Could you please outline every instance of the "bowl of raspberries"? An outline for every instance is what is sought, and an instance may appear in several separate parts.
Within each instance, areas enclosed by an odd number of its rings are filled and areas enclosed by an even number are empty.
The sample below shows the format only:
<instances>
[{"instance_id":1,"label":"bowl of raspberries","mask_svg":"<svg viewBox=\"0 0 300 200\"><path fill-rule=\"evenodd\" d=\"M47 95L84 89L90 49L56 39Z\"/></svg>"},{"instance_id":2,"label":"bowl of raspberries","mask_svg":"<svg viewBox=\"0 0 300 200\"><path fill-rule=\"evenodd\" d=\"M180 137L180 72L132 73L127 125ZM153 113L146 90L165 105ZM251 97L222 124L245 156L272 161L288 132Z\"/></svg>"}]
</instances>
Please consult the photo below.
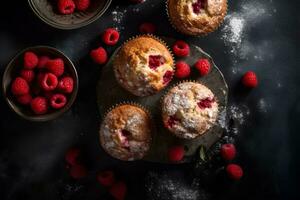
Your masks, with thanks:
<instances>
[{"instance_id":1,"label":"bowl of raspberries","mask_svg":"<svg viewBox=\"0 0 300 200\"><path fill-rule=\"evenodd\" d=\"M68 110L72 105L77 95L78 87L78 76L75 67L70 59L60 51L54 48L45 46L36 46L34 47L30 47L17 54L8 65L5 70L2 84L4 95L9 105L17 114L25 119L32 121L47 121L55 119Z\"/></svg>"}]
</instances>

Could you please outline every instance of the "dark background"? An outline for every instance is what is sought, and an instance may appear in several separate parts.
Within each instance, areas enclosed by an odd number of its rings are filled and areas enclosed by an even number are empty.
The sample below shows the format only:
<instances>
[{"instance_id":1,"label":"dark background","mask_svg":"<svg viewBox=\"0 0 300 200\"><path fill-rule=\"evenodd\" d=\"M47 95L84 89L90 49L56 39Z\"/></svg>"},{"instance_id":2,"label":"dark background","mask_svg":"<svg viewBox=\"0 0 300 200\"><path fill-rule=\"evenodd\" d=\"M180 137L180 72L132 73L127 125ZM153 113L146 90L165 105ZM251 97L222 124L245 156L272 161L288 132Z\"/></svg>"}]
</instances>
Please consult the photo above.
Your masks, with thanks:
<instances>
[{"instance_id":1,"label":"dark background","mask_svg":"<svg viewBox=\"0 0 300 200\"><path fill-rule=\"evenodd\" d=\"M300 14L298 14L299 0L282 1L278 0L229 1L229 15L241 13L244 5L252 4L257 8L264 8L265 12L255 19L255 12L247 16L242 42L237 53L232 53L230 45L223 38L226 21L220 29L206 37L196 38L186 37L177 33L170 27L164 10L164 0L147 0L143 5L130 5L122 1L114 1L104 16L87 27L69 31L57 30L46 25L35 16L27 5L27 1L8 1L1 5L0 30L0 69L2 74L6 65L17 52L29 46L38 45L49 45L64 51L74 62L79 74L80 83L79 94L72 109L57 120L44 123L34 123L22 120L10 110L1 94L0 107L1 118L0 125L0 200L27 199L73 199L106 199L110 198L95 180L96 172L107 168L115 170L120 179L126 180L129 190L127 199L145 199L148 191L145 187L145 178L149 171L159 174L168 174L179 182L193 175L189 164L176 166L142 162L123 162L112 159L101 150L98 139L99 114L97 110L95 88L101 68L90 61L88 53L92 48L101 45L100 34L106 27L117 26L121 32L121 42L138 33L137 28L141 22L150 21L157 24L158 34L186 40L201 47L211 55L224 74L230 87L229 105L247 106L251 113L245 117L246 121L238 132L237 143L239 154L236 161L244 167L245 175L241 181L235 183L231 182L215 182L210 191L214 199L299 199L299 149L300 136L298 132L300 108L300 91L298 87L300 82L299 32ZM65 168L64 157L66 149L76 145L82 149L86 165L89 171L88 177L80 181L71 180ZM246 93L237 89L241 75L247 70L254 70L259 76L260 84L257 89ZM127 10L120 22L113 19L112 11ZM111 53L115 47L108 49Z\"/></svg>"}]
</instances>

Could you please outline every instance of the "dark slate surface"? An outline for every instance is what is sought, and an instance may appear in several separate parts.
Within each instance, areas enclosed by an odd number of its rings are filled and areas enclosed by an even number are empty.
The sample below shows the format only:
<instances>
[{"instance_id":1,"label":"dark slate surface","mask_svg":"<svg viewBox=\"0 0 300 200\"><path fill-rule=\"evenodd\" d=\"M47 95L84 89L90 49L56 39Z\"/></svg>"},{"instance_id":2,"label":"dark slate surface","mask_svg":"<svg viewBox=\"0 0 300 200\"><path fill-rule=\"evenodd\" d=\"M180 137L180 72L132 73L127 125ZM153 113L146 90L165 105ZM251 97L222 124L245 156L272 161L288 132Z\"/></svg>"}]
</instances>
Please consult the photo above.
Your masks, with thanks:
<instances>
[{"instance_id":1,"label":"dark slate surface","mask_svg":"<svg viewBox=\"0 0 300 200\"><path fill-rule=\"evenodd\" d=\"M245 173L243 180L237 183L228 182L217 182L213 184L212 197L218 199L299 199L298 189L299 185L299 143L300 137L298 131L300 108L300 93L297 87L300 83L299 75L300 71L299 42L299 30L300 16L298 12L299 2L295 0L286 1L274 0L251 0L229 1L229 13L231 17L247 12L241 47L235 52L230 52L231 45L224 43L224 25L214 33L202 38L188 38L177 33L169 26L164 10L163 0L148 0L144 5L129 6L123 1L114 1L112 6L103 17L87 27L71 31L56 30L44 24L32 13L25 0L21 1L6 1L6 5L2 4L0 23L0 69L2 74L6 65L16 52L26 47L34 45L50 45L62 50L74 61L79 72L80 86L78 98L71 111L55 121L44 123L34 123L25 121L19 118L9 109L1 95L0 106L1 113L0 130L0 200L25 199L67 199L109 199L105 192L95 181L96 171L108 168L116 169L119 177L127 182L129 189L128 199L145 199L147 191L144 186L146 174L150 171L157 173L170 174L180 183L185 178L193 176L190 172L191 165L170 166L144 162L126 163L114 160L107 155L100 149L97 132L99 119L96 103L95 87L101 67L94 65L87 55L90 49L100 44L99 34L107 27L114 26L121 28L122 41L137 33L137 26L142 22L150 20L158 24L158 34L187 40L200 46L212 56L225 75L230 88L230 105L241 105L250 109L250 114L244 117L246 121L238 132L238 145L239 155L236 161L244 167ZM84 160L90 172L88 177L81 181L75 181L69 178L64 165L64 153L69 147L75 145L81 147L85 156ZM243 92L237 87L242 74L249 69L255 70L260 78L260 87L250 92ZM114 21L111 12L115 10L118 4L118 10L127 10L121 22ZM170 195L167 199L181 199L185 195ZM259 9L251 13L246 5ZM161 191L159 187L153 191ZM154 199L156 195L148 195Z\"/></svg>"}]
</instances>

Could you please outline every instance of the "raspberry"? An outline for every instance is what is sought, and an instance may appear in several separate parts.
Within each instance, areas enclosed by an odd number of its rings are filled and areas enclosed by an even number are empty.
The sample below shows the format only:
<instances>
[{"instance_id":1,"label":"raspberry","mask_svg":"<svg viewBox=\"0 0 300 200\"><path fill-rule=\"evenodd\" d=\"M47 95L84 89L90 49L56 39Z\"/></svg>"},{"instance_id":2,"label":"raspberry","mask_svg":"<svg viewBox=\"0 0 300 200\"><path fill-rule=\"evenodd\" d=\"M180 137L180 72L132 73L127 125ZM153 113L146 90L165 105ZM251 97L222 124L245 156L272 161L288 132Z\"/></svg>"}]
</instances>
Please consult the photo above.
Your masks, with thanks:
<instances>
[{"instance_id":1,"label":"raspberry","mask_svg":"<svg viewBox=\"0 0 300 200\"><path fill-rule=\"evenodd\" d=\"M32 82L33 78L34 80L35 75L33 70L29 70L23 69L22 71L21 69L20 76L24 79L29 83Z\"/></svg>"},{"instance_id":2,"label":"raspberry","mask_svg":"<svg viewBox=\"0 0 300 200\"><path fill-rule=\"evenodd\" d=\"M58 77L61 76L64 72L64 61L62 59L58 58L56 59L48 60L48 62L46 64L46 68L52 73L56 76Z\"/></svg>"},{"instance_id":3,"label":"raspberry","mask_svg":"<svg viewBox=\"0 0 300 200\"><path fill-rule=\"evenodd\" d=\"M74 83L72 82L74 82L72 78L70 77L65 77L61 79L58 84L58 88L61 92L68 93L72 93L73 89L74 85L73 87Z\"/></svg>"},{"instance_id":4,"label":"raspberry","mask_svg":"<svg viewBox=\"0 0 300 200\"><path fill-rule=\"evenodd\" d=\"M17 77L12 83L11 88L12 94L16 96L23 95L29 93L29 86L25 79L21 78L22 77Z\"/></svg>"},{"instance_id":5,"label":"raspberry","mask_svg":"<svg viewBox=\"0 0 300 200\"><path fill-rule=\"evenodd\" d=\"M70 176L75 179L80 179L86 177L87 173L87 171L85 167L81 165L72 165L70 171Z\"/></svg>"},{"instance_id":6,"label":"raspberry","mask_svg":"<svg viewBox=\"0 0 300 200\"><path fill-rule=\"evenodd\" d=\"M251 71L247 71L249 72L246 72L242 78L242 81L243 85L249 88L253 88L257 87L258 83L258 81L257 77L255 73Z\"/></svg>"},{"instance_id":7,"label":"raspberry","mask_svg":"<svg viewBox=\"0 0 300 200\"><path fill-rule=\"evenodd\" d=\"M55 109L59 109L65 106L67 102L67 100L65 96L66 95L60 94L55 94L51 97L50 101L51 107Z\"/></svg>"},{"instance_id":8,"label":"raspberry","mask_svg":"<svg viewBox=\"0 0 300 200\"><path fill-rule=\"evenodd\" d=\"M98 47L100 48L95 49L90 52L90 55L93 61L98 64L102 64L106 63L107 59L107 54L106 50L102 47Z\"/></svg>"},{"instance_id":9,"label":"raspberry","mask_svg":"<svg viewBox=\"0 0 300 200\"><path fill-rule=\"evenodd\" d=\"M165 84L167 84L172 80L173 76L173 71L169 71L171 70L167 71L166 71L163 77L163 84L167 85Z\"/></svg>"},{"instance_id":10,"label":"raspberry","mask_svg":"<svg viewBox=\"0 0 300 200\"><path fill-rule=\"evenodd\" d=\"M176 56L180 57L184 57L188 56L190 52L190 48L188 44L185 42L181 40L178 40L178 42L177 40L173 46L173 51Z\"/></svg>"},{"instance_id":11,"label":"raspberry","mask_svg":"<svg viewBox=\"0 0 300 200\"><path fill-rule=\"evenodd\" d=\"M109 193L117 200L124 200L127 192L127 188L126 184L122 181L117 181L119 182L114 183L109 190Z\"/></svg>"},{"instance_id":12,"label":"raspberry","mask_svg":"<svg viewBox=\"0 0 300 200\"><path fill-rule=\"evenodd\" d=\"M178 62L177 62L175 66L176 68L175 76L178 78L187 78L190 74L190 66L186 63L184 61L180 61Z\"/></svg>"},{"instance_id":13,"label":"raspberry","mask_svg":"<svg viewBox=\"0 0 300 200\"><path fill-rule=\"evenodd\" d=\"M17 99L18 102L23 105L27 105L30 104L31 100L32 100L32 96L30 94L26 94L24 95L18 96Z\"/></svg>"},{"instance_id":14,"label":"raspberry","mask_svg":"<svg viewBox=\"0 0 300 200\"><path fill-rule=\"evenodd\" d=\"M201 76L207 75L210 71L211 67L211 65L208 59L200 59L195 63L195 67L199 72Z\"/></svg>"},{"instance_id":15,"label":"raspberry","mask_svg":"<svg viewBox=\"0 0 300 200\"><path fill-rule=\"evenodd\" d=\"M160 55L150 55L149 58L149 68L153 69L154 70L155 70L160 66L164 64L166 62L164 57Z\"/></svg>"},{"instance_id":16,"label":"raspberry","mask_svg":"<svg viewBox=\"0 0 300 200\"><path fill-rule=\"evenodd\" d=\"M42 97L35 97L31 102L31 108L34 113L39 115L47 113L48 109L48 106L46 98Z\"/></svg>"},{"instance_id":17,"label":"raspberry","mask_svg":"<svg viewBox=\"0 0 300 200\"><path fill-rule=\"evenodd\" d=\"M168 156L169 160L173 162L180 161L183 159L184 155L184 148L185 147L181 146L177 145L179 146L174 146L170 148L169 148L168 152Z\"/></svg>"},{"instance_id":18,"label":"raspberry","mask_svg":"<svg viewBox=\"0 0 300 200\"><path fill-rule=\"evenodd\" d=\"M77 161L80 154L80 150L77 148L72 148L68 150L65 155L65 159L67 163L71 165L75 165L78 164L78 161Z\"/></svg>"},{"instance_id":19,"label":"raspberry","mask_svg":"<svg viewBox=\"0 0 300 200\"><path fill-rule=\"evenodd\" d=\"M228 161L233 160L236 154L236 149L234 145L232 144L224 144L221 146L221 150L220 152L223 159Z\"/></svg>"},{"instance_id":20,"label":"raspberry","mask_svg":"<svg viewBox=\"0 0 300 200\"><path fill-rule=\"evenodd\" d=\"M203 109L207 108L211 108L212 107L212 103L216 101L215 100L213 97L213 99L209 98L204 98L206 99L199 100L201 101L196 104L200 107L199 108Z\"/></svg>"},{"instance_id":21,"label":"raspberry","mask_svg":"<svg viewBox=\"0 0 300 200\"><path fill-rule=\"evenodd\" d=\"M72 14L74 12L75 8L75 4L73 0L58 0L58 5L57 3L58 9L58 11L62 14Z\"/></svg>"},{"instance_id":22,"label":"raspberry","mask_svg":"<svg viewBox=\"0 0 300 200\"><path fill-rule=\"evenodd\" d=\"M156 26L152 23L144 22L146 23L142 23L139 27L139 32L143 34L154 34L156 30Z\"/></svg>"},{"instance_id":23,"label":"raspberry","mask_svg":"<svg viewBox=\"0 0 300 200\"><path fill-rule=\"evenodd\" d=\"M109 28L105 30L102 36L102 41L107 45L114 45L118 42L119 38L119 33L116 29L112 28Z\"/></svg>"},{"instance_id":24,"label":"raspberry","mask_svg":"<svg viewBox=\"0 0 300 200\"><path fill-rule=\"evenodd\" d=\"M178 121L179 123L179 119L174 115L175 116L170 116L168 120L165 125L167 128L172 128Z\"/></svg>"},{"instance_id":25,"label":"raspberry","mask_svg":"<svg viewBox=\"0 0 300 200\"><path fill-rule=\"evenodd\" d=\"M50 59L48 56L41 56L39 59L37 66L37 68L42 69L40 68L45 68L46 64Z\"/></svg>"},{"instance_id":26,"label":"raspberry","mask_svg":"<svg viewBox=\"0 0 300 200\"><path fill-rule=\"evenodd\" d=\"M27 69L32 69L36 67L38 63L38 58L36 54L32 52L26 52L24 55L24 68Z\"/></svg>"},{"instance_id":27,"label":"raspberry","mask_svg":"<svg viewBox=\"0 0 300 200\"><path fill-rule=\"evenodd\" d=\"M114 175L113 171L107 170L108 171L103 171L98 174L97 177L98 182L103 186L108 187L112 186L115 181Z\"/></svg>"},{"instance_id":28,"label":"raspberry","mask_svg":"<svg viewBox=\"0 0 300 200\"><path fill-rule=\"evenodd\" d=\"M193 3L192 6L193 7L193 11L195 14L199 14L202 8L203 9L204 9L206 5L207 1L206 3L206 0L197 0L197 2Z\"/></svg>"},{"instance_id":29,"label":"raspberry","mask_svg":"<svg viewBox=\"0 0 300 200\"><path fill-rule=\"evenodd\" d=\"M85 11L90 5L90 0L75 0L74 2L76 6L76 9L79 11Z\"/></svg>"},{"instance_id":30,"label":"raspberry","mask_svg":"<svg viewBox=\"0 0 300 200\"><path fill-rule=\"evenodd\" d=\"M243 172L242 168L238 165L234 164L230 164L226 167L226 171L229 177L234 180L238 180L243 176Z\"/></svg>"},{"instance_id":31,"label":"raspberry","mask_svg":"<svg viewBox=\"0 0 300 200\"><path fill-rule=\"evenodd\" d=\"M55 89L57 87L58 83L57 77L54 74L50 73L46 73L42 78L40 84L43 90L44 89L46 91L50 91Z\"/></svg>"}]
</instances>

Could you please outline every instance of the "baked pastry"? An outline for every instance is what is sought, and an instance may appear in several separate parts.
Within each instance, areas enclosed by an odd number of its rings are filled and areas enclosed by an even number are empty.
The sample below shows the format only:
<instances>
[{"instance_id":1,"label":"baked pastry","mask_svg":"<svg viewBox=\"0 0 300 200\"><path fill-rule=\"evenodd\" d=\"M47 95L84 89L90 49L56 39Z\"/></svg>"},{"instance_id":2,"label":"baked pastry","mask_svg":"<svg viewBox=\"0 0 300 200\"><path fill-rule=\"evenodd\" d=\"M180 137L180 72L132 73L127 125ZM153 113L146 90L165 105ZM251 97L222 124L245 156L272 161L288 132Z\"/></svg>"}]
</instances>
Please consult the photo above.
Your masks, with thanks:
<instances>
[{"instance_id":1,"label":"baked pastry","mask_svg":"<svg viewBox=\"0 0 300 200\"><path fill-rule=\"evenodd\" d=\"M210 89L203 85L199 83L193 82L183 82L172 88L165 95L162 100L162 116L165 127L169 129L173 133L180 138L191 139L204 134L207 130L211 128L216 121L218 114L218 104L214 95Z\"/></svg>"},{"instance_id":2,"label":"baked pastry","mask_svg":"<svg viewBox=\"0 0 300 200\"><path fill-rule=\"evenodd\" d=\"M160 40L149 35L143 35L135 38L125 43L121 48L117 54L115 58L113 63L114 67L115 76L120 85L127 90L133 94L137 96L148 96L156 93L161 90L170 82L172 78L174 73L173 64L173 58L170 52L164 43L163 44Z\"/></svg>"},{"instance_id":3,"label":"baked pastry","mask_svg":"<svg viewBox=\"0 0 300 200\"><path fill-rule=\"evenodd\" d=\"M116 107L109 111L105 117L101 125L100 132L100 141L101 145L105 151L113 157L121 160L128 161L142 159L150 149L151 135L152 129L150 116L149 116L148 112L141 108L133 105L125 104Z\"/></svg>"},{"instance_id":4,"label":"baked pastry","mask_svg":"<svg viewBox=\"0 0 300 200\"><path fill-rule=\"evenodd\" d=\"M184 34L191 35L204 35L214 31L218 28L223 21L225 16L227 12L227 0L168 0L167 5L168 14L170 21L175 28L180 32Z\"/></svg>"}]
</instances>

